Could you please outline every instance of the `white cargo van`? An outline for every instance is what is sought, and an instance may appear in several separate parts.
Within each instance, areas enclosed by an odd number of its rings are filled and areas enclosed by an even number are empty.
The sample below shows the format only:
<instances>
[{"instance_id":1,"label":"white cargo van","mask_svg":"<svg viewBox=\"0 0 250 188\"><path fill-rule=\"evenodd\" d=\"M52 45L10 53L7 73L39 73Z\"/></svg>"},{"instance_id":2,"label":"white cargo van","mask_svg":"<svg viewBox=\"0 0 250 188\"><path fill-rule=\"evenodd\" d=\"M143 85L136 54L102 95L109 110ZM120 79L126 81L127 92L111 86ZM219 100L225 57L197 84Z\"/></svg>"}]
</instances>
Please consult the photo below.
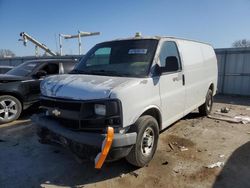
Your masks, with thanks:
<instances>
[{"instance_id":1,"label":"white cargo van","mask_svg":"<svg viewBox=\"0 0 250 188\"><path fill-rule=\"evenodd\" d=\"M41 84L42 99L41 104L46 112L35 116L33 120L38 128L38 134L42 143L58 143L69 148L80 157L87 157L94 160L96 168L100 168L105 160L110 161L126 157L127 161L136 166L143 166L150 162L156 150L159 132L198 107L201 115L208 115L211 110L217 86L217 61L213 48L208 44L191 40L182 39L171 37L154 37L146 38L138 36L133 38L103 42L93 47L70 74L52 76L44 80Z\"/></svg>"}]
</instances>

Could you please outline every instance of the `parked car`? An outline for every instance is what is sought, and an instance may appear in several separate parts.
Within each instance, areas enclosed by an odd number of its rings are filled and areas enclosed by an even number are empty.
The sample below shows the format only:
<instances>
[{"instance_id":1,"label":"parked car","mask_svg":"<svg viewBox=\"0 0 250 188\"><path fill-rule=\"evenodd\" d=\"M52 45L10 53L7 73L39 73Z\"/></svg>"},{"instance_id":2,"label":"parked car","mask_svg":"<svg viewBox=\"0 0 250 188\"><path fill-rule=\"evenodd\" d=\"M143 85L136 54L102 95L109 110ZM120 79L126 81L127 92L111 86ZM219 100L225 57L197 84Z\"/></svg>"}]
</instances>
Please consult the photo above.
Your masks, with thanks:
<instances>
[{"instance_id":1,"label":"parked car","mask_svg":"<svg viewBox=\"0 0 250 188\"><path fill-rule=\"evenodd\" d=\"M0 74L3 74L7 72L13 68L13 66L6 66L8 65L4 66L6 65L1 65L0 68Z\"/></svg>"},{"instance_id":2,"label":"parked car","mask_svg":"<svg viewBox=\"0 0 250 188\"><path fill-rule=\"evenodd\" d=\"M58 74L62 74L67 73L73 69L77 61L72 60L52 59L47 60L34 60L25 62L18 66L12 69L6 73L0 75L0 123L6 123L18 119L22 111L26 109L39 100L40 90L40 83L46 76Z\"/></svg>"},{"instance_id":3,"label":"parked car","mask_svg":"<svg viewBox=\"0 0 250 188\"><path fill-rule=\"evenodd\" d=\"M98 44L89 51L70 74L53 76L46 79L41 83L42 98L41 104L47 112L36 115L33 119L38 129L38 135L43 143L59 143L69 148L80 157L87 157L95 160L95 167L100 169L104 161L110 161L126 157L127 161L135 166L142 167L149 163L153 157L157 147L159 132L197 108L202 115L207 115L211 112L213 101L217 86L217 61L213 48L208 44L189 40L170 37L154 37L150 38L137 37L128 39L111 41Z\"/></svg>"}]
</instances>

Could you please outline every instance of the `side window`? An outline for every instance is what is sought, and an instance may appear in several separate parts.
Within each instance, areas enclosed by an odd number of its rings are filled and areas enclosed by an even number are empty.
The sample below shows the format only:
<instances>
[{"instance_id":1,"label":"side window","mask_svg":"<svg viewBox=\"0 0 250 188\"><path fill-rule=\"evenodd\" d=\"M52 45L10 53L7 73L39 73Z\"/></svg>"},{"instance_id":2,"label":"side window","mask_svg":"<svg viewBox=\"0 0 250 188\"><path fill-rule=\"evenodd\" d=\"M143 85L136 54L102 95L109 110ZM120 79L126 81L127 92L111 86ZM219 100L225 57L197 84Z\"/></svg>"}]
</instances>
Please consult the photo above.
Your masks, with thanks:
<instances>
[{"instance_id":1,"label":"side window","mask_svg":"<svg viewBox=\"0 0 250 188\"><path fill-rule=\"evenodd\" d=\"M92 55L88 60L86 63L87 66L92 66L96 65L109 64L111 51L111 48L107 47L106 47L98 49L93 55L92 53Z\"/></svg>"},{"instance_id":2,"label":"side window","mask_svg":"<svg viewBox=\"0 0 250 188\"><path fill-rule=\"evenodd\" d=\"M41 68L41 70L46 71L47 75L49 75L58 74L59 72L59 65L56 63L48 63L48 64Z\"/></svg>"},{"instance_id":3,"label":"side window","mask_svg":"<svg viewBox=\"0 0 250 188\"><path fill-rule=\"evenodd\" d=\"M179 55L177 47L175 42L171 41L166 41L168 42L164 42L162 46L159 58L160 60L160 65L163 67L165 67L166 58L171 57L169 56L173 56L177 58L178 62L178 69L181 70L181 64Z\"/></svg>"}]
</instances>

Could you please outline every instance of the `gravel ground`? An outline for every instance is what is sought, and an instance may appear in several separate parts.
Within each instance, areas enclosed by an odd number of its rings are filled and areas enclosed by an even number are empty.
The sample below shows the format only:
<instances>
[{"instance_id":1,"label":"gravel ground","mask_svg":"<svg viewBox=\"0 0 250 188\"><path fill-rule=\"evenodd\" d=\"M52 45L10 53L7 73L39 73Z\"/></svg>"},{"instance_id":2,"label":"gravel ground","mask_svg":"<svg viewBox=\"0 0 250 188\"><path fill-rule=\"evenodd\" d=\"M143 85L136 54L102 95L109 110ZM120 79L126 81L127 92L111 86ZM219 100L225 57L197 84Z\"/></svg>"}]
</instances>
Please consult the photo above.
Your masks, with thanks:
<instances>
[{"instance_id":1,"label":"gravel ground","mask_svg":"<svg viewBox=\"0 0 250 188\"><path fill-rule=\"evenodd\" d=\"M29 117L32 112L26 112L21 119L13 123L0 126L0 188L11 187L101 187L127 187L216 187L250 187L250 124L234 123L204 117L200 117L198 113L194 111L161 133L158 148L155 157L149 165L143 168L136 168L130 165L124 160L105 164L101 170L94 170L93 163L87 162L79 163L71 153L64 149L59 147L39 144L35 131L35 126L30 122ZM222 96L216 97L212 115L218 116L217 112L224 107L228 107L230 111L222 117L240 115L250 116L250 98L245 98ZM225 166L210 168L205 167L218 162L223 162Z\"/></svg>"}]
</instances>

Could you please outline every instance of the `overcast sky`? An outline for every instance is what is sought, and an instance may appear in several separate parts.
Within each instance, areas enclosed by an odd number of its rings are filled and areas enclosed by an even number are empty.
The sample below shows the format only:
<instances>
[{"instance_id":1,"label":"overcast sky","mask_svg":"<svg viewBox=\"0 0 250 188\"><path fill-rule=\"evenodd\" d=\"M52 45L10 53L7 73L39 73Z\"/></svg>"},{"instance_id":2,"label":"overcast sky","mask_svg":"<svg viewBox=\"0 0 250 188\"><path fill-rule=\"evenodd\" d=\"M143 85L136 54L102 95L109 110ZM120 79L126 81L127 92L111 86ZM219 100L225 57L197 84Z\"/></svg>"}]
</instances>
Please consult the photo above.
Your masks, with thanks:
<instances>
[{"instance_id":1,"label":"overcast sky","mask_svg":"<svg viewBox=\"0 0 250 188\"><path fill-rule=\"evenodd\" d=\"M103 1L91 0L67 0L45 0L41 1L35 0L0 0L0 49L11 49L17 56L34 55L34 47L30 42L25 48L19 40L19 33L23 31L28 33L55 51L59 51L58 36L59 33L68 34L76 34L78 30L85 31L100 31L102 35L83 38L83 44L84 52L99 42L112 39L133 36L138 30L145 36L168 35L194 39L211 43L215 48L230 47L233 41L245 38L250 39L250 0L163 0L107 0ZM69 54L78 54L78 46L77 39L64 41L64 53Z\"/></svg>"}]
</instances>

